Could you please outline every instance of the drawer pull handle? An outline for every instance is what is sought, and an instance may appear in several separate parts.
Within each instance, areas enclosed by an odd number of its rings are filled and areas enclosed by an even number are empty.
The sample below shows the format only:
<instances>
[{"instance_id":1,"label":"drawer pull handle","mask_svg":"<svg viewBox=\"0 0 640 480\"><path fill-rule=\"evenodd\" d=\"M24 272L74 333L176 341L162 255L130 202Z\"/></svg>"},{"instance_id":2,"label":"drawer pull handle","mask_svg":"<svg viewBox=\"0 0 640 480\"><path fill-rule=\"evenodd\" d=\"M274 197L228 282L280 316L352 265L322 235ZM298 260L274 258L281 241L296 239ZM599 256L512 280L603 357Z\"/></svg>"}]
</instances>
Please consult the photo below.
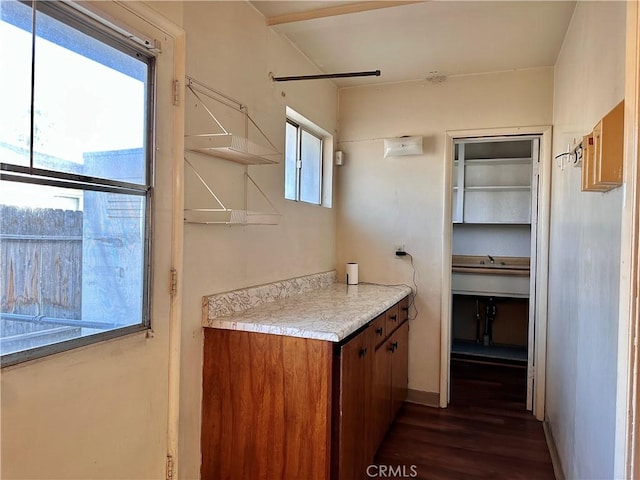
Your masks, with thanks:
<instances>
[{"instance_id":1,"label":"drawer pull handle","mask_svg":"<svg viewBox=\"0 0 640 480\"><path fill-rule=\"evenodd\" d=\"M410 311L409 310L409 307L404 307L403 305L402 310L406 312Z\"/></svg>"},{"instance_id":2,"label":"drawer pull handle","mask_svg":"<svg viewBox=\"0 0 640 480\"><path fill-rule=\"evenodd\" d=\"M383 334L383 329L382 327L378 327L376 330L376 334L380 336L384 335Z\"/></svg>"},{"instance_id":3,"label":"drawer pull handle","mask_svg":"<svg viewBox=\"0 0 640 480\"><path fill-rule=\"evenodd\" d=\"M392 315L388 318L390 318L390 320L395 322L397 319L397 315Z\"/></svg>"},{"instance_id":4,"label":"drawer pull handle","mask_svg":"<svg viewBox=\"0 0 640 480\"><path fill-rule=\"evenodd\" d=\"M367 348L361 348L359 354L360 357L362 357L366 356L367 352Z\"/></svg>"},{"instance_id":5,"label":"drawer pull handle","mask_svg":"<svg viewBox=\"0 0 640 480\"><path fill-rule=\"evenodd\" d=\"M389 351L393 353L394 352L398 349L398 342L396 341L391 344L389 348Z\"/></svg>"}]
</instances>

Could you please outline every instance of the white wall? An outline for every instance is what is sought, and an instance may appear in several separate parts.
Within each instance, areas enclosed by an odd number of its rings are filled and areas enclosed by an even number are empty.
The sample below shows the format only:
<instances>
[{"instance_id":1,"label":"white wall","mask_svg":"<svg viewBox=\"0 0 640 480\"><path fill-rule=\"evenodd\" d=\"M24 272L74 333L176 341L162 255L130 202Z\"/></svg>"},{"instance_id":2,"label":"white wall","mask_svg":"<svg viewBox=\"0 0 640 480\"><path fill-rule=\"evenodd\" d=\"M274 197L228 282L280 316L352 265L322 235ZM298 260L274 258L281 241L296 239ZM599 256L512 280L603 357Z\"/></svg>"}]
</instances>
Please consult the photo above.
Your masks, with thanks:
<instances>
[{"instance_id":1,"label":"white wall","mask_svg":"<svg viewBox=\"0 0 640 480\"><path fill-rule=\"evenodd\" d=\"M621 188L605 193L581 193L580 188L580 168L567 167L563 172L557 166L553 168L551 219L546 415L552 430L566 477L585 479L613 478L618 309L620 264ZM578 2L555 69L554 102L554 155L564 152L568 142L590 131L597 121L624 97L625 25L625 2Z\"/></svg>"},{"instance_id":2,"label":"white wall","mask_svg":"<svg viewBox=\"0 0 640 480\"><path fill-rule=\"evenodd\" d=\"M338 169L338 201L337 264L340 278L345 262L359 262L361 281L412 284L412 272L409 260L394 258L395 244L404 244L414 260L418 290L417 302L418 316L411 324L410 343L409 387L413 390L432 393L439 392L441 300L441 274L443 266L443 208L445 196L445 171L452 168L450 159L445 159L445 132L451 130L550 125L552 117L553 73L551 68L538 69L449 78L442 84L421 82L345 89L340 91L339 148L345 152L345 165ZM403 135L424 135L424 155L383 159L383 138Z\"/></svg>"},{"instance_id":3,"label":"white wall","mask_svg":"<svg viewBox=\"0 0 640 480\"><path fill-rule=\"evenodd\" d=\"M335 260L335 210L292 202L284 200L284 171L281 165L251 166L248 170L282 215L280 225L239 227L186 225L184 243L183 308L179 476L185 479L199 478L200 465L200 438L202 359L202 297L215 293L333 269ZM250 114L282 152L284 145L285 107L289 106L329 132L335 132L337 119L337 89L333 83L326 81L273 84L268 72L278 75L317 73L314 67L291 45L266 27L264 17L245 2L186 2L183 6L156 1L152 6L183 25L187 39L187 74L225 94L246 103ZM226 161L188 154L190 159L228 207L242 206L242 166ZM189 170L185 169L185 204L186 208L203 207L210 199ZM186 133L214 132L214 124L203 117L189 116L191 105L187 104ZM235 125L237 119L225 106L214 112ZM250 139L259 140L254 131L250 130Z\"/></svg>"}]
</instances>

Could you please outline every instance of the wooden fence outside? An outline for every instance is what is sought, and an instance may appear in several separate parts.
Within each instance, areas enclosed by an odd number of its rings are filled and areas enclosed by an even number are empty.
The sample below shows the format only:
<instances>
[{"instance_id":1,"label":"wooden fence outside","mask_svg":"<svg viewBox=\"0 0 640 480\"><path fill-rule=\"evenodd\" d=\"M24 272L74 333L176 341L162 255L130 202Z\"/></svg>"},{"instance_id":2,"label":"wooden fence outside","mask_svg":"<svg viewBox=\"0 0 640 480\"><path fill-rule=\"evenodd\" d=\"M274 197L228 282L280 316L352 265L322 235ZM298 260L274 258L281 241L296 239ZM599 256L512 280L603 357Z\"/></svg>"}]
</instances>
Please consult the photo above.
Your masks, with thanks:
<instances>
[{"instance_id":1,"label":"wooden fence outside","mask_svg":"<svg viewBox=\"0 0 640 480\"><path fill-rule=\"evenodd\" d=\"M63 210L22 208L11 206L0 206L0 285L1 295L0 308L2 313L46 316L67 319L80 319L82 302L82 246L83 212ZM38 324L3 319L0 323L0 338L4 339L18 335L24 338L16 340L23 342L21 349L31 346L30 334L47 330L57 339L76 336L80 329L46 324Z\"/></svg>"}]
</instances>

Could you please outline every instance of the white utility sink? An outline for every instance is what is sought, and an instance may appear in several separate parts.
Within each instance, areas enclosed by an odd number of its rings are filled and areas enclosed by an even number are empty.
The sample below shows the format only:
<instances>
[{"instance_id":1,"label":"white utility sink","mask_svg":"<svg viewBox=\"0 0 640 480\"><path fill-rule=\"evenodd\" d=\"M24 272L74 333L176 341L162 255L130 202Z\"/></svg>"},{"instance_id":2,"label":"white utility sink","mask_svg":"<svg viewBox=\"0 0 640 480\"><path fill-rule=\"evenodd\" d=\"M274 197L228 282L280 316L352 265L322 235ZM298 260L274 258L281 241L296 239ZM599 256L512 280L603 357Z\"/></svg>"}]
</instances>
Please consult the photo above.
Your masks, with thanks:
<instances>
[{"instance_id":1,"label":"white utility sink","mask_svg":"<svg viewBox=\"0 0 640 480\"><path fill-rule=\"evenodd\" d=\"M460 294L505 297L528 298L530 289L529 270L529 259L524 257L500 257L454 256L452 260L452 293Z\"/></svg>"},{"instance_id":2,"label":"white utility sink","mask_svg":"<svg viewBox=\"0 0 640 480\"><path fill-rule=\"evenodd\" d=\"M452 293L459 294L505 297L528 298L530 286L529 276L521 276L505 275L497 273L466 273L452 272Z\"/></svg>"}]
</instances>

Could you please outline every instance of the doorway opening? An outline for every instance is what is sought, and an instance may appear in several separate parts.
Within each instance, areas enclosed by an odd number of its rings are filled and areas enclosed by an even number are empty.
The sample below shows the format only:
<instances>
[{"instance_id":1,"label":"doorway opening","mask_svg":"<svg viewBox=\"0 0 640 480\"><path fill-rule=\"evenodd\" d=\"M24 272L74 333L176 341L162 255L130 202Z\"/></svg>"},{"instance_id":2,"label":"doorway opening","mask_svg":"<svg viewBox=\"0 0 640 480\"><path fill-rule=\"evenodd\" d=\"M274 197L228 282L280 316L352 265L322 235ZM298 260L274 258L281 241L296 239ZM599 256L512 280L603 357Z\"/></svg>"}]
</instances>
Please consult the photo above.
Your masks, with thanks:
<instances>
[{"instance_id":1,"label":"doorway opening","mask_svg":"<svg viewBox=\"0 0 640 480\"><path fill-rule=\"evenodd\" d=\"M539 297L541 286L537 280L541 248L546 242L539 242L540 216L545 220L545 191L541 182L541 158L548 148L548 132L539 132L493 135L450 135L449 159L453 164L451 175L451 207L449 248L451 267L445 275L443 334L443 370L446 398L441 398L441 406L456 401L455 394L462 395L460 385L478 384L477 401L485 398L499 399L486 389L507 389L506 400L529 410L534 410L535 398L543 398L539 391L544 386L536 383L536 361L544 350L544 342L535 342L542 322ZM536 417L543 415L543 405L537 405Z\"/></svg>"}]
</instances>

